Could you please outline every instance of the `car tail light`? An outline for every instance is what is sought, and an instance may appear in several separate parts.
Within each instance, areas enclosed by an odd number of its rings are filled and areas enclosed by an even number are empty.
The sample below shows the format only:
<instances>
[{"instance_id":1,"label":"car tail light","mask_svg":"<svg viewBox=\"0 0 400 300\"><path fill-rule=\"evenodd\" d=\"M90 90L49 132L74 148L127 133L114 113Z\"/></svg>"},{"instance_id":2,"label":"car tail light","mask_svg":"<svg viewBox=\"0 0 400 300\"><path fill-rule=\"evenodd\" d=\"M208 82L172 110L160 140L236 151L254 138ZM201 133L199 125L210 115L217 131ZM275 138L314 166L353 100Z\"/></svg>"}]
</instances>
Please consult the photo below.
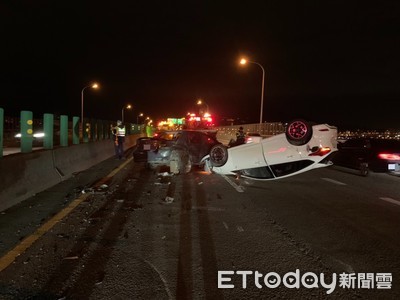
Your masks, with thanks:
<instances>
[{"instance_id":1,"label":"car tail light","mask_svg":"<svg viewBox=\"0 0 400 300\"><path fill-rule=\"evenodd\" d=\"M386 153L379 153L378 156L379 159L390 160L400 160L400 154Z\"/></svg>"},{"instance_id":2,"label":"car tail light","mask_svg":"<svg viewBox=\"0 0 400 300\"><path fill-rule=\"evenodd\" d=\"M331 151L331 148L327 147L317 147L319 148L308 155L311 156L323 156L327 154Z\"/></svg>"}]
</instances>

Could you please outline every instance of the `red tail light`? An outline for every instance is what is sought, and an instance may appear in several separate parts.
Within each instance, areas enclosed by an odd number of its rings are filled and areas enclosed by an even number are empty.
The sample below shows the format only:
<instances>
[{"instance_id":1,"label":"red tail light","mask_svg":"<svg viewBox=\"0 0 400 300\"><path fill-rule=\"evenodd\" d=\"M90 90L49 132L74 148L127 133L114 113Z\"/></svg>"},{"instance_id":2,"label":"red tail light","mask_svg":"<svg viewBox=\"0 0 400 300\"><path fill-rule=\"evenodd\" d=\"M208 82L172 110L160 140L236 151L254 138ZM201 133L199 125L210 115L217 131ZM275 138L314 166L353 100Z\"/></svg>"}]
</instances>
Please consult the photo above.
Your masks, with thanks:
<instances>
[{"instance_id":1,"label":"red tail light","mask_svg":"<svg viewBox=\"0 0 400 300\"><path fill-rule=\"evenodd\" d=\"M313 152L308 155L310 156L323 156L329 153L332 150L328 147L319 147L318 150Z\"/></svg>"},{"instance_id":2,"label":"red tail light","mask_svg":"<svg viewBox=\"0 0 400 300\"><path fill-rule=\"evenodd\" d=\"M385 153L379 153L378 156L379 159L390 160L400 160L400 156L399 154Z\"/></svg>"}]
</instances>

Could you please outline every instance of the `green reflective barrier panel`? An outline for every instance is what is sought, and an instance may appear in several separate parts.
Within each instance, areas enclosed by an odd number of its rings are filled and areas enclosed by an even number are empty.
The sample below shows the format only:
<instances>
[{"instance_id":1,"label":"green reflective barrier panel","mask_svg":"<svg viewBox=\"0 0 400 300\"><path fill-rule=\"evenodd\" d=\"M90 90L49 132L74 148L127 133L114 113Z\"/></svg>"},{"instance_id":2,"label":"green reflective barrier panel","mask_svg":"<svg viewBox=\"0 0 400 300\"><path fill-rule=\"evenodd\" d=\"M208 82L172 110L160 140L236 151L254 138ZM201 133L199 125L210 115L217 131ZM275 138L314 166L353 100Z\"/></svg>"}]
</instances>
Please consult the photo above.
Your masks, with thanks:
<instances>
[{"instance_id":1,"label":"green reflective barrier panel","mask_svg":"<svg viewBox=\"0 0 400 300\"><path fill-rule=\"evenodd\" d=\"M72 125L72 143L75 144L79 144L79 117L74 116L73 118Z\"/></svg>"},{"instance_id":2,"label":"green reflective barrier panel","mask_svg":"<svg viewBox=\"0 0 400 300\"><path fill-rule=\"evenodd\" d=\"M53 149L54 144L53 142L54 122L54 118L53 114L44 114L43 117L43 124L44 136L43 145L44 149Z\"/></svg>"},{"instance_id":3,"label":"green reflective barrier panel","mask_svg":"<svg viewBox=\"0 0 400 300\"><path fill-rule=\"evenodd\" d=\"M21 139L21 152L24 153L28 153L32 152L33 134L33 113L30 111L21 111L20 116L21 136L20 141Z\"/></svg>"},{"instance_id":4,"label":"green reflective barrier panel","mask_svg":"<svg viewBox=\"0 0 400 300\"><path fill-rule=\"evenodd\" d=\"M61 115L60 118L60 146L64 147L68 146L68 116L64 115Z\"/></svg>"}]
</instances>

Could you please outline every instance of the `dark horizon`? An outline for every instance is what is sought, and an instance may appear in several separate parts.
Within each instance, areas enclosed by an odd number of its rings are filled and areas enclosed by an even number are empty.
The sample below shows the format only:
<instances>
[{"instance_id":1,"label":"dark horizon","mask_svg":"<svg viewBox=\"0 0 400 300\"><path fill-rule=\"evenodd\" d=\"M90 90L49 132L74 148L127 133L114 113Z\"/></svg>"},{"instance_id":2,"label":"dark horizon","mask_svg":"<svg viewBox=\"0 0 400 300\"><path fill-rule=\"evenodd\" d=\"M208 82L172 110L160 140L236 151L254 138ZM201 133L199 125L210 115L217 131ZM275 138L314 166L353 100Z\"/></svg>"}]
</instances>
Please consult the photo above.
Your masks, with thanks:
<instances>
[{"instance_id":1,"label":"dark horizon","mask_svg":"<svg viewBox=\"0 0 400 300\"><path fill-rule=\"evenodd\" d=\"M45 113L80 116L82 88L96 81L101 85L99 90L86 89L84 93L84 116L113 120L120 119L122 106L133 104L133 111L125 111L126 119L133 122L141 111L154 119L184 116L188 110L196 110L196 100L200 98L205 101L216 118L229 117L245 119L252 123L259 123L262 69L255 64L239 66L239 59L243 56L262 65L265 70L265 87L263 120L269 122L285 122L299 118L349 129L400 129L398 113L400 106L400 62L398 58L400 43L397 1L389 1L360 5L346 1L325 1L321 3L293 3L289 1L251 1L251 5L240 7L231 2L221 3L204 2L191 5L187 2L168 4L163 2L145 3L122 2L105 4L86 2L77 6L72 3L54 3L50 1L3 4L0 13L3 41L0 58L2 62L0 104L6 115L15 114L22 110L32 110L35 117Z\"/></svg>"}]
</instances>

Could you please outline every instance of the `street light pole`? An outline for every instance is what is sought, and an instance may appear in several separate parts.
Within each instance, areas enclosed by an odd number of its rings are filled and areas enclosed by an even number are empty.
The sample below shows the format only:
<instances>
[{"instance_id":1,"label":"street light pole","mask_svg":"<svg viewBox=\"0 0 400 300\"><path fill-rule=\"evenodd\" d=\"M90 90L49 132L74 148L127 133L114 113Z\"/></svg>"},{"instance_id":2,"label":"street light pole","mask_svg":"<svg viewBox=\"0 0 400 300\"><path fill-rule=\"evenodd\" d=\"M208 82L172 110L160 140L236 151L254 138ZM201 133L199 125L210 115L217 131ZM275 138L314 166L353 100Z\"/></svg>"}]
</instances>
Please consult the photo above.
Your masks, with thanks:
<instances>
[{"instance_id":1,"label":"street light pole","mask_svg":"<svg viewBox=\"0 0 400 300\"><path fill-rule=\"evenodd\" d=\"M83 119L84 117L84 91L85 89L90 87L96 89L98 88L98 84L96 83L89 85L84 87L81 92L81 121L82 135L83 137L84 123Z\"/></svg>"},{"instance_id":2,"label":"street light pole","mask_svg":"<svg viewBox=\"0 0 400 300\"><path fill-rule=\"evenodd\" d=\"M121 120L123 124L124 122L124 113L125 105L122 109L122 116L121 114L122 119ZM133 106L130 105L127 105L126 108L129 109Z\"/></svg>"},{"instance_id":3,"label":"street light pole","mask_svg":"<svg viewBox=\"0 0 400 300\"><path fill-rule=\"evenodd\" d=\"M202 104L206 105L207 109L207 112L209 112L209 107L207 103L201 99L198 99L197 104L200 105L204 105Z\"/></svg>"},{"instance_id":4,"label":"street light pole","mask_svg":"<svg viewBox=\"0 0 400 300\"><path fill-rule=\"evenodd\" d=\"M241 59L240 64L244 65L245 64L248 62L249 63L255 64L259 66L262 70L262 83L261 96L261 100L260 117L260 124L262 124L263 118L263 109L264 91L265 73L265 71L262 65L258 63L253 61L249 61L245 59Z\"/></svg>"},{"instance_id":5,"label":"street light pole","mask_svg":"<svg viewBox=\"0 0 400 300\"><path fill-rule=\"evenodd\" d=\"M139 113L141 114L137 115L137 123L135 124L140 124L138 123L139 121L138 120L140 119L138 118L143 116L143 113Z\"/></svg>"}]
</instances>

